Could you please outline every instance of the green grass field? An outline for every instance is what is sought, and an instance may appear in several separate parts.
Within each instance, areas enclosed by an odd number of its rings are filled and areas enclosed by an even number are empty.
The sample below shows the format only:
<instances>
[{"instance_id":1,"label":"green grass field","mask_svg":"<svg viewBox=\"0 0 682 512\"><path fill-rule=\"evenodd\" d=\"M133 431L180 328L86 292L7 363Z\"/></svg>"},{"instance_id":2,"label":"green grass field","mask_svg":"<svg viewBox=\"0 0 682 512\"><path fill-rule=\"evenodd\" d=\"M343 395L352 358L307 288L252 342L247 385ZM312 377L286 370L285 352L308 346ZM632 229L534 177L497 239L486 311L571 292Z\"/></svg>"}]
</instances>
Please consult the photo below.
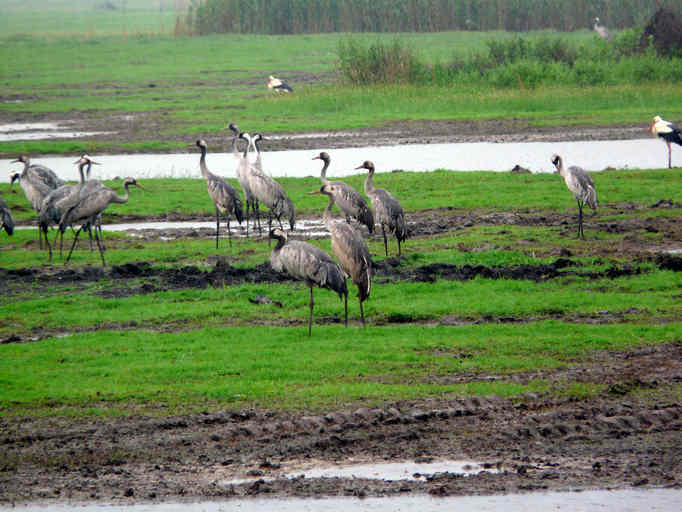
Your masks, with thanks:
<instances>
[{"instance_id":1,"label":"green grass field","mask_svg":"<svg viewBox=\"0 0 682 512\"><path fill-rule=\"evenodd\" d=\"M249 283L223 287L164 289L153 276L120 281L105 275L100 280L43 286L38 273L32 286L13 281L1 299L0 340L16 337L25 342L0 343L0 415L78 415L166 414L227 407L254 407L321 410L353 404L379 404L387 400L494 394L513 397L529 391L582 398L603 391L601 382L560 381L540 376L521 386L514 377L529 372L541 374L589 362L595 352L627 350L640 345L682 342L679 272L660 269L650 258L619 254L619 247L635 239L654 246L667 241L663 234L646 230L646 223L680 218L679 209L650 209L657 200L670 197L682 178L679 169L654 171L621 171L594 173L603 204L596 218L589 218L585 243L575 239L575 205L558 175L531 176L496 173L395 173L382 175L382 184L399 196L409 217L423 211L472 213L513 212L541 215L568 215L568 225L474 225L408 240L400 269L405 272L432 263L496 267L551 264L561 249L573 254L563 276L541 281L479 278L468 281L417 282L376 277L365 311L370 325L362 329L353 290L349 302L351 327L339 325L344 305L331 292L316 290L313 338L307 337L308 291L303 283ZM217 251L212 237L146 241L123 234L106 233L108 262L112 265L146 261L154 268L181 271L186 264L210 271L217 256L231 265L252 268L267 261L270 249L265 240L234 240L230 250L224 240ZM115 213L152 215L162 210L162 203L183 195L197 198L186 205L185 213L212 214L202 180L148 180L147 186L162 194L139 193L126 205L116 205ZM24 229L0 238L0 267L7 269L41 268L46 273L62 271L59 255L50 267L45 252L38 250L35 229ZM290 179L283 182L302 213L320 215L320 196L307 196L318 180ZM99 265L99 256L82 243L69 268ZM589 223L604 222L623 227L633 218L642 224L633 230L595 231ZM378 236L368 240L375 261L383 261L383 244ZM248 299L262 294L284 305L254 306ZM28 207L22 193L6 195L15 209ZM443 385L438 376L466 376L463 383ZM615 279L607 276L612 269L638 269ZM463 325L441 325L445 318L454 318ZM330 252L329 239L313 242ZM358 188L361 175L346 180ZM496 374L492 382L477 377ZM506 318L506 324L489 319Z\"/></svg>"}]
</instances>

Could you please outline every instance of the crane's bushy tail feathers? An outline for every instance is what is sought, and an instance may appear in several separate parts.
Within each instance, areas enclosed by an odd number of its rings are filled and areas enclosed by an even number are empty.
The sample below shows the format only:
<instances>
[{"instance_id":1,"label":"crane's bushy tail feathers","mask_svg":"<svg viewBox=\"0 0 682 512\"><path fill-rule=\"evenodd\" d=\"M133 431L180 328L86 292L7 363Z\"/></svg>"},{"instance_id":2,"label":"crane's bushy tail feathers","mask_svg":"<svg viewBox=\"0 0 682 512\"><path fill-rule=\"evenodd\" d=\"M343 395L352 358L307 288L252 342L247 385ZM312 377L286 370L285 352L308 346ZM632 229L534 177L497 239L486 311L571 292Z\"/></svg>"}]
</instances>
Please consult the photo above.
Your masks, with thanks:
<instances>
[{"instance_id":1,"label":"crane's bushy tail feathers","mask_svg":"<svg viewBox=\"0 0 682 512\"><path fill-rule=\"evenodd\" d=\"M237 197L234 202L234 213L237 220L240 226L244 218L244 214L241 200Z\"/></svg>"},{"instance_id":2,"label":"crane's bushy tail feathers","mask_svg":"<svg viewBox=\"0 0 682 512\"><path fill-rule=\"evenodd\" d=\"M323 275L321 280L319 281L323 287L333 291L337 293L340 299L348 295L346 280L345 275L335 262L324 262L321 266L320 271Z\"/></svg>"},{"instance_id":3,"label":"crane's bushy tail feathers","mask_svg":"<svg viewBox=\"0 0 682 512\"><path fill-rule=\"evenodd\" d=\"M374 234L374 222L375 224L373 212L368 208L364 209L360 212L360 216L358 219L359 222L367 227L370 234Z\"/></svg>"}]
</instances>

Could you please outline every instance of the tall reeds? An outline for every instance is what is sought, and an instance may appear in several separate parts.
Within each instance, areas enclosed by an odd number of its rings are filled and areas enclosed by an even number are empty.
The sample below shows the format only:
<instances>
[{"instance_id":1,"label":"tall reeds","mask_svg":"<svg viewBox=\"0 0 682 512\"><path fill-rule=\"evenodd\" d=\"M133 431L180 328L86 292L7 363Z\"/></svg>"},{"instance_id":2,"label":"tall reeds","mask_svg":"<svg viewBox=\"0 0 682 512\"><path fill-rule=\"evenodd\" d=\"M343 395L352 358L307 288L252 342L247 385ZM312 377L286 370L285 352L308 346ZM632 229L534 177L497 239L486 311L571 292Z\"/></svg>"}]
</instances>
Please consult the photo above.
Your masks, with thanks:
<instances>
[{"instance_id":1,"label":"tall reeds","mask_svg":"<svg viewBox=\"0 0 682 512\"><path fill-rule=\"evenodd\" d=\"M621 29L643 24L654 12L661 0L193 0L190 9L195 31L199 34L231 32L280 34L342 32L427 32L453 30L492 30L525 31L551 28L562 31L591 28L596 16L609 27ZM663 0L674 6L676 0Z\"/></svg>"}]
</instances>

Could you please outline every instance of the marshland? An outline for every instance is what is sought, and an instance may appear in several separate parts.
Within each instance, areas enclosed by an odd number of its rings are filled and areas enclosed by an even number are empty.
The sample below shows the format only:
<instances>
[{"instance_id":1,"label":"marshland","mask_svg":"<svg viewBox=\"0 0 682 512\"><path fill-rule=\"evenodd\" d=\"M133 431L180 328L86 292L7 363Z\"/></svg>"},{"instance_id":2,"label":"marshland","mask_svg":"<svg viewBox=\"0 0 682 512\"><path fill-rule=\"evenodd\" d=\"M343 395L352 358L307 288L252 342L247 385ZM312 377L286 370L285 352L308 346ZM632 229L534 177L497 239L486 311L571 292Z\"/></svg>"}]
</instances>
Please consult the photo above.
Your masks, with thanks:
<instances>
[{"instance_id":1,"label":"marshland","mask_svg":"<svg viewBox=\"0 0 682 512\"><path fill-rule=\"evenodd\" d=\"M301 33L215 33L186 2L160 2L152 9L135 0L94 9L88 2L52 2L50 11L38 11L30 0L1 7L0 125L60 123L90 136L0 140L2 162L27 154L35 164L47 158L118 155L192 155L196 166L185 176L134 176L145 189L131 188L129 201L109 206L103 214L106 265L84 235L67 265L65 259L74 235L66 230L64 254L39 248L36 214L19 185L5 178L23 168L18 162L3 168L0 191L17 224L12 236L0 232L0 503L170 501L258 496L290 497L506 494L543 490L679 487L680 444L682 147L674 146L669 170L665 143L652 146L660 168L589 167L578 152L563 155L566 164L585 167L599 195L599 208L585 213L585 241L577 237L578 208L562 177L549 172L493 172L482 157L476 171L461 172L457 161L427 173L403 166L381 167L372 149L408 145L427 152L429 144L468 143L652 139L647 130L655 114L678 124L682 119L681 54L661 54L652 42L641 47L641 29L654 14L655 2L611 2L612 39L602 41L591 28L594 12L561 18L574 26L512 27L512 17L477 13L479 27L375 28L373 33L332 32L339 28L298 26ZM249 225L249 237L233 218L231 247L223 230L216 250L214 208L199 170L198 138L208 142L207 166L242 193L231 154L230 121L249 133L262 132L264 165L279 152L302 152L297 174L274 176L295 205L298 227L288 235L334 254L322 217L328 198L309 193L320 189L320 150L332 155L328 174L363 193L367 171L335 166L334 149L355 148L378 165L373 184L392 192L404 209L409 235L398 258L395 239L389 236L387 257L380 230L360 229L373 259L372 287L362 327L355 287L349 283L349 326L343 325L343 302L332 292L315 288L312 336L308 336L309 294L306 284L274 271L268 261L275 243ZM498 470L465 477L447 471L422 480L279 478L283 470L300 465L427 461L472 460ZM295 91L277 95L265 87L269 74L285 79ZM125 175L101 181L122 195ZM134 231L106 228L135 222ZM551 150L540 158L550 167ZM246 477L246 483L220 483Z\"/></svg>"}]
</instances>

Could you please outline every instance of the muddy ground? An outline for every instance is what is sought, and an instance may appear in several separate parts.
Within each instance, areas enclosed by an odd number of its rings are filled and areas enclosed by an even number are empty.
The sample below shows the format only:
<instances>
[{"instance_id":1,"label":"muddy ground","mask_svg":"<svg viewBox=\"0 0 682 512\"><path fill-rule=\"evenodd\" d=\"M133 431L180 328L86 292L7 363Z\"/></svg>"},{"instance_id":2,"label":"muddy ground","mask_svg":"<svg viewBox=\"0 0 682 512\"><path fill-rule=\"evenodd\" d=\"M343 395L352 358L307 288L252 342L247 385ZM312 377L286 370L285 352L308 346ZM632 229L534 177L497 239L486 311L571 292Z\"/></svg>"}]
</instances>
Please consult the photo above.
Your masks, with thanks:
<instances>
[{"instance_id":1,"label":"muddy ground","mask_svg":"<svg viewBox=\"0 0 682 512\"><path fill-rule=\"evenodd\" d=\"M88 501L117 502L166 501L239 497L386 496L422 493L440 496L512 493L545 490L639 487L680 487L682 452L682 405L673 401L649 402L641 392L661 390L681 380L682 347L678 344L643 348L628 352L601 354L590 363L574 369L512 376L522 382L531 379L603 381L608 388L601 396L584 401L549 399L530 394L513 401L494 397L388 403L378 408L339 409L323 414L295 414L258 410L208 412L176 417L136 417L106 420L30 419L0 421L0 443L3 453L0 469L0 502L45 501ZM446 460L476 460L493 471L467 477L445 472L417 481L388 481L361 479L285 478L284 474L318 464L353 462L439 461ZM457 375L470 381L506 378L499 375ZM432 375L432 380L449 381L452 375Z\"/></svg>"},{"instance_id":2,"label":"muddy ground","mask_svg":"<svg viewBox=\"0 0 682 512\"><path fill-rule=\"evenodd\" d=\"M480 142L535 142L639 139L649 137L647 123L601 126L576 125L534 126L529 120L510 120L456 121L429 121L413 120L388 122L378 126L359 130L337 131L314 133L285 132L274 134L264 133L265 138L262 147L264 151L305 150L320 148L334 149L350 147L375 146L403 144L422 144ZM107 153L123 154L137 151L129 147L129 142L159 141L176 142L189 144L199 136L195 131L168 133L169 112L156 111L152 112L104 114L96 112L81 112L76 121L63 114L42 114L31 115L0 112L0 124L43 122L58 122L64 131L71 129L84 132L103 132L98 135L79 138L82 142L95 141L107 142L107 148L98 150L98 154ZM222 133L205 133L199 134L211 147L231 151L231 132L227 130ZM225 121L239 123L241 118L237 114ZM242 126L252 131L260 131L255 126ZM59 140L59 134L50 135L50 140ZM154 153L154 148L145 148L144 153Z\"/></svg>"},{"instance_id":3,"label":"muddy ground","mask_svg":"<svg viewBox=\"0 0 682 512\"><path fill-rule=\"evenodd\" d=\"M167 418L160 407L158 417L131 417L110 419L0 418L0 503L35 501L153 502L240 497L386 496L418 493L439 496L527 492L541 490L682 486L682 405L669 390L682 380L682 347L679 343L597 355L589 362L574 368L510 375L481 374L429 375L432 382L511 380L523 383L535 378L555 382L604 382L607 388L599 397L581 400L528 395L512 400L494 397L386 403L376 408L353 408L297 414L259 409L210 411ZM588 279L632 275L643 271L642 262L679 272L682 258L664 251L681 242L679 221L665 217L652 220L641 216L601 222L599 216L588 217L586 229L624 233L624 241L613 247L600 243L605 269L598 272L582 270L570 251L557 249L550 264L495 267L434 264L408 269L395 258L377 258L375 280L471 279L479 275L494 278L546 280L569 274ZM109 281L98 293L115 297L173 288L220 286L248 281L273 282L284 279L265 264L244 270L219 259L211 269L193 266L162 271L143 261L105 268L52 266L0 271L0 285L6 293L19 293L28 285L39 288ZM448 459L481 461L490 471L467 477L444 472L421 480L393 482L361 479L285 478L286 473L315 465L351 462L439 461ZM456 231L474 225L556 225L568 237L575 237L575 216L533 211L514 213L478 213L444 209L414 213L410 227L414 236ZM449 317L440 319L440 324L519 321L505 318L469 319ZM643 231L662 233L667 245L653 252L650 242L637 234ZM579 322L619 322L621 318L605 312L593 318L563 318ZM679 208L678 204L666 200L638 209ZM212 232L181 232L175 236L212 236ZM6 344L32 341L19 336L2 340ZM616 211L625 211L633 205L609 205ZM632 264L615 263L626 255ZM159 234L147 233L144 237L151 240ZM55 333L35 333L37 338Z\"/></svg>"}]
</instances>

